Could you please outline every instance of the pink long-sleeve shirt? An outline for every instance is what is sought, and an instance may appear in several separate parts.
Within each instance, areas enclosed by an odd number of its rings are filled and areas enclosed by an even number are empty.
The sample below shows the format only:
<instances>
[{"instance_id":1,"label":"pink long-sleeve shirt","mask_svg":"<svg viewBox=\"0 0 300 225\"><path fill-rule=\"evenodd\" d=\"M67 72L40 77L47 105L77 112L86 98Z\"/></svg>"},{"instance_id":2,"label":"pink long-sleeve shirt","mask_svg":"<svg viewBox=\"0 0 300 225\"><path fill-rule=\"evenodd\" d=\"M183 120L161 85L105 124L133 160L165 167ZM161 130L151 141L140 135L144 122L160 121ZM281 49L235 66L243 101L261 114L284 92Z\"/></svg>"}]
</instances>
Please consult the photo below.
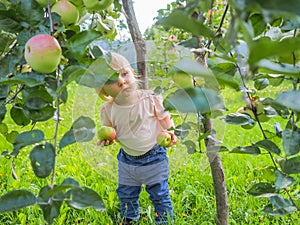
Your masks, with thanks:
<instances>
[{"instance_id":1,"label":"pink long-sleeve shirt","mask_svg":"<svg viewBox=\"0 0 300 225\"><path fill-rule=\"evenodd\" d=\"M148 151L156 144L156 139L159 133L163 130L171 128L174 124L170 116L169 112L165 111L162 103L163 99L161 95L154 95L152 91L144 90L138 90L139 100L135 103L131 105L122 106L115 103L114 101L110 102L105 102L101 107L100 113L101 123L102 126L111 126L115 128L117 135L117 140L126 152L130 155L136 156L145 154Z\"/></svg>"}]
</instances>

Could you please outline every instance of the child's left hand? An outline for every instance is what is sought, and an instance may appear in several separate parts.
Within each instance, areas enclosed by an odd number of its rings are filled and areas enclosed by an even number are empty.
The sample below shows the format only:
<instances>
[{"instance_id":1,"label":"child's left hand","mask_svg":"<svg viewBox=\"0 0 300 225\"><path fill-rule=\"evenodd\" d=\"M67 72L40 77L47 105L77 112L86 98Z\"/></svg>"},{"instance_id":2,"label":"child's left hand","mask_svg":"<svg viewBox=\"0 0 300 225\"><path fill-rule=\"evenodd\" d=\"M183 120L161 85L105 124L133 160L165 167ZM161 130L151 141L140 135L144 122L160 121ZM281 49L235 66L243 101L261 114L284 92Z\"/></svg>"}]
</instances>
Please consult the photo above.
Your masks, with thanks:
<instances>
[{"instance_id":1,"label":"child's left hand","mask_svg":"<svg viewBox=\"0 0 300 225\"><path fill-rule=\"evenodd\" d=\"M175 144L176 144L177 140L178 142L178 137L175 135L173 131L165 131L169 133L171 137L171 141L169 145L166 147L170 147Z\"/></svg>"}]
</instances>

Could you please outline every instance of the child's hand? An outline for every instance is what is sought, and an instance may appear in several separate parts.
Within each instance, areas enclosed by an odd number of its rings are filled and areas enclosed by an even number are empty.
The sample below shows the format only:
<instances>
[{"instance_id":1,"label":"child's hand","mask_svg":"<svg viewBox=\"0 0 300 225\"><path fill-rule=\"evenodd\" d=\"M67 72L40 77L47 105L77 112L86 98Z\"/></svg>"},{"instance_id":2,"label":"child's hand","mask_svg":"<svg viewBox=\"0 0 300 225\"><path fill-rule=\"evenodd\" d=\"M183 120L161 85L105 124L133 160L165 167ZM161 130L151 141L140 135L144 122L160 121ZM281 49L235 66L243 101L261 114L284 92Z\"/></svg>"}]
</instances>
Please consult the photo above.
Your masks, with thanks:
<instances>
[{"instance_id":1,"label":"child's hand","mask_svg":"<svg viewBox=\"0 0 300 225\"><path fill-rule=\"evenodd\" d=\"M98 140L97 145L102 146L106 146L110 145L114 143L116 138L116 132L114 128L109 126L102 126L98 129L97 134L99 141Z\"/></svg>"},{"instance_id":2,"label":"child's hand","mask_svg":"<svg viewBox=\"0 0 300 225\"><path fill-rule=\"evenodd\" d=\"M178 139L176 135L175 135L173 131L163 130L165 131L163 131L159 134L158 135L156 140L158 145L162 146L163 147L170 147L176 143Z\"/></svg>"},{"instance_id":3,"label":"child's hand","mask_svg":"<svg viewBox=\"0 0 300 225\"><path fill-rule=\"evenodd\" d=\"M112 140L99 140L97 143L98 146L107 146L112 144L116 141L114 140L110 141Z\"/></svg>"},{"instance_id":4,"label":"child's hand","mask_svg":"<svg viewBox=\"0 0 300 225\"><path fill-rule=\"evenodd\" d=\"M175 135L173 131L166 131L170 134L171 138L171 141L169 145L166 147L170 147L175 144L176 144L177 140L178 142L178 137Z\"/></svg>"}]
</instances>

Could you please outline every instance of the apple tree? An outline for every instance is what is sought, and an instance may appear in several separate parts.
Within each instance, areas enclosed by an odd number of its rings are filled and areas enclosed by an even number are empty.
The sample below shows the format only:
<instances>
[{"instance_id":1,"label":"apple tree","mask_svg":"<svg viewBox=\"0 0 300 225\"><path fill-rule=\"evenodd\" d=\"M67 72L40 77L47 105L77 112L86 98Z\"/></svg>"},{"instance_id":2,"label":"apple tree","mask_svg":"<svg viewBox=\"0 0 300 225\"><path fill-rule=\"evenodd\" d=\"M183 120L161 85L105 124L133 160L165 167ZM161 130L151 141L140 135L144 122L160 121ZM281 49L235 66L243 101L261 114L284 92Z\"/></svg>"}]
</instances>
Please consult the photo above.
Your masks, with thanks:
<instances>
[{"instance_id":1,"label":"apple tree","mask_svg":"<svg viewBox=\"0 0 300 225\"><path fill-rule=\"evenodd\" d=\"M118 1L108 0L99 1L93 0L5 0L0 2L0 132L5 138L7 145L12 145L12 151L1 149L1 154L12 166L12 171L14 175L14 161L25 147L31 148L29 156L32 169L36 177L46 180L48 184L41 188L37 196L29 190L11 190L0 197L0 213L17 210L28 206L37 205L42 209L45 221L51 224L59 215L60 206L65 202L68 206L80 209L91 207L97 210L104 210L104 205L102 199L94 190L81 185L72 178L65 178L62 183L57 183L55 177L56 157L65 147L73 143L90 141L95 135L95 123L90 117L82 116L76 118L69 130L64 135L58 134L61 118L61 107L68 101L68 91L67 87L72 81L90 88L94 88L106 81L114 73L108 65L111 56L98 47L93 47L92 42L101 38L113 40L117 34L114 21L120 16L121 6ZM55 124L52 138L46 138L43 130L37 128L37 124L54 119ZM4 122L9 115L15 126L11 126Z\"/></svg>"},{"instance_id":2,"label":"apple tree","mask_svg":"<svg viewBox=\"0 0 300 225\"><path fill-rule=\"evenodd\" d=\"M300 5L299 1L282 1L276 0L271 2L257 0L219 1L178 1L171 6L167 12L161 13L157 24L161 26L172 35L184 34L177 44L191 49L194 59L185 58L180 60L168 74L174 81L178 88L167 96L164 106L169 110L174 110L188 115L195 115L199 122L195 124L184 121L177 129L189 152L202 151L201 143L205 142L207 155L222 152L241 154L258 155L269 154L271 165L266 165L268 177L261 177L261 182L257 182L246 191L251 195L268 199L269 204L265 205L263 211L270 215L283 215L299 212L299 201L297 195L299 187L300 150L299 145L299 54L300 50L299 27ZM251 129L257 124L261 133L261 138L250 145L244 146L236 146L231 149L222 145L215 138L215 131L212 126L212 121L219 120L227 124L237 126L242 132L246 129ZM232 91L241 92L245 101L244 106L236 112L227 114L220 96L227 86ZM262 95L262 91L270 86L280 87L285 86L292 88L280 93L274 98ZM273 125L273 131L263 126L271 117L286 121L283 128L277 120ZM197 140L186 140L187 134L192 128L199 132ZM218 215L217 224L227 224L226 208L223 215ZM223 207L227 207L225 197Z\"/></svg>"}]
</instances>

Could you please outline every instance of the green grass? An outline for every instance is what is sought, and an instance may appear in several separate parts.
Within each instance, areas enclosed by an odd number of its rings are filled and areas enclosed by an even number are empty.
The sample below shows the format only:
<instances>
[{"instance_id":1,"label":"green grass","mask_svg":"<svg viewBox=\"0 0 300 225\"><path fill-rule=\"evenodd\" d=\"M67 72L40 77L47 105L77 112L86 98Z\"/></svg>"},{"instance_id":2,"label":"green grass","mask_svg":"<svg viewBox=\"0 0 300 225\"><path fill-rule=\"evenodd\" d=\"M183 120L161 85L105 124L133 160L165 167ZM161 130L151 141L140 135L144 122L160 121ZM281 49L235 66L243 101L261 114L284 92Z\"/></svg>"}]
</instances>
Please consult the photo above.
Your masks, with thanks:
<instances>
[{"instance_id":1,"label":"green grass","mask_svg":"<svg viewBox=\"0 0 300 225\"><path fill-rule=\"evenodd\" d=\"M97 212L92 209L78 210L67 207L64 203L61 209L61 216L55 221L55 225L77 224L114 225L119 223L121 219L119 204L115 191L117 187L116 178L116 163L115 156L118 150L117 144L104 149L96 146L96 139L88 143L70 145L62 150L57 157L56 172L56 183L61 183L66 177L72 177L82 185L93 189L103 198L106 208L104 212ZM187 154L184 146L180 142L169 150L170 161L170 188L175 214L175 225L192 224L215 224L216 212L215 198L210 168L205 153L198 152L191 155ZM224 170L227 187L230 210L229 224L270 224L275 225L300 224L299 213L280 217L269 216L261 211L268 202L262 198L255 198L246 193L249 186L260 180L259 173L266 166L271 165L270 158L265 154L257 156L225 153L220 153ZM28 156L30 147L23 148L18 158L14 160L16 170L19 180L14 179L11 172L11 161L0 157L0 194L2 195L14 189L27 189L37 195L41 187L50 182L50 178L44 179L35 178ZM223 145L231 149L236 146L249 144L262 139L262 135L258 127L248 130L243 130L237 126L227 125L216 119L215 126L219 139ZM99 121L99 110L100 101L95 101L96 108L88 108L74 106L73 102L80 98L74 97L80 92L74 84L69 92L71 96L67 106L62 106L62 114L63 120L60 127L60 135L66 132L70 127L74 119L80 110L87 114L92 114L95 119ZM20 210L0 215L0 224L6 224L37 225L44 224L41 210L37 205ZM147 193L143 191L140 198L141 212L141 225L153 224L154 213L152 204L148 197ZM233 112L243 105L241 94L228 89L223 92L226 106ZM53 137L54 129L54 121L37 124L37 128L42 129L49 140ZM0 134L0 144L1 150L12 150L12 146ZM276 88L266 90L268 97L275 96L277 91L282 91ZM265 129L272 129L272 124L279 118L275 118L263 125ZM84 94L80 94L81 99L89 99ZM101 167L98 163L107 164ZM10 123L9 118L4 121ZM24 127L25 131L31 127ZM10 126L11 131L14 126Z\"/></svg>"}]
</instances>

